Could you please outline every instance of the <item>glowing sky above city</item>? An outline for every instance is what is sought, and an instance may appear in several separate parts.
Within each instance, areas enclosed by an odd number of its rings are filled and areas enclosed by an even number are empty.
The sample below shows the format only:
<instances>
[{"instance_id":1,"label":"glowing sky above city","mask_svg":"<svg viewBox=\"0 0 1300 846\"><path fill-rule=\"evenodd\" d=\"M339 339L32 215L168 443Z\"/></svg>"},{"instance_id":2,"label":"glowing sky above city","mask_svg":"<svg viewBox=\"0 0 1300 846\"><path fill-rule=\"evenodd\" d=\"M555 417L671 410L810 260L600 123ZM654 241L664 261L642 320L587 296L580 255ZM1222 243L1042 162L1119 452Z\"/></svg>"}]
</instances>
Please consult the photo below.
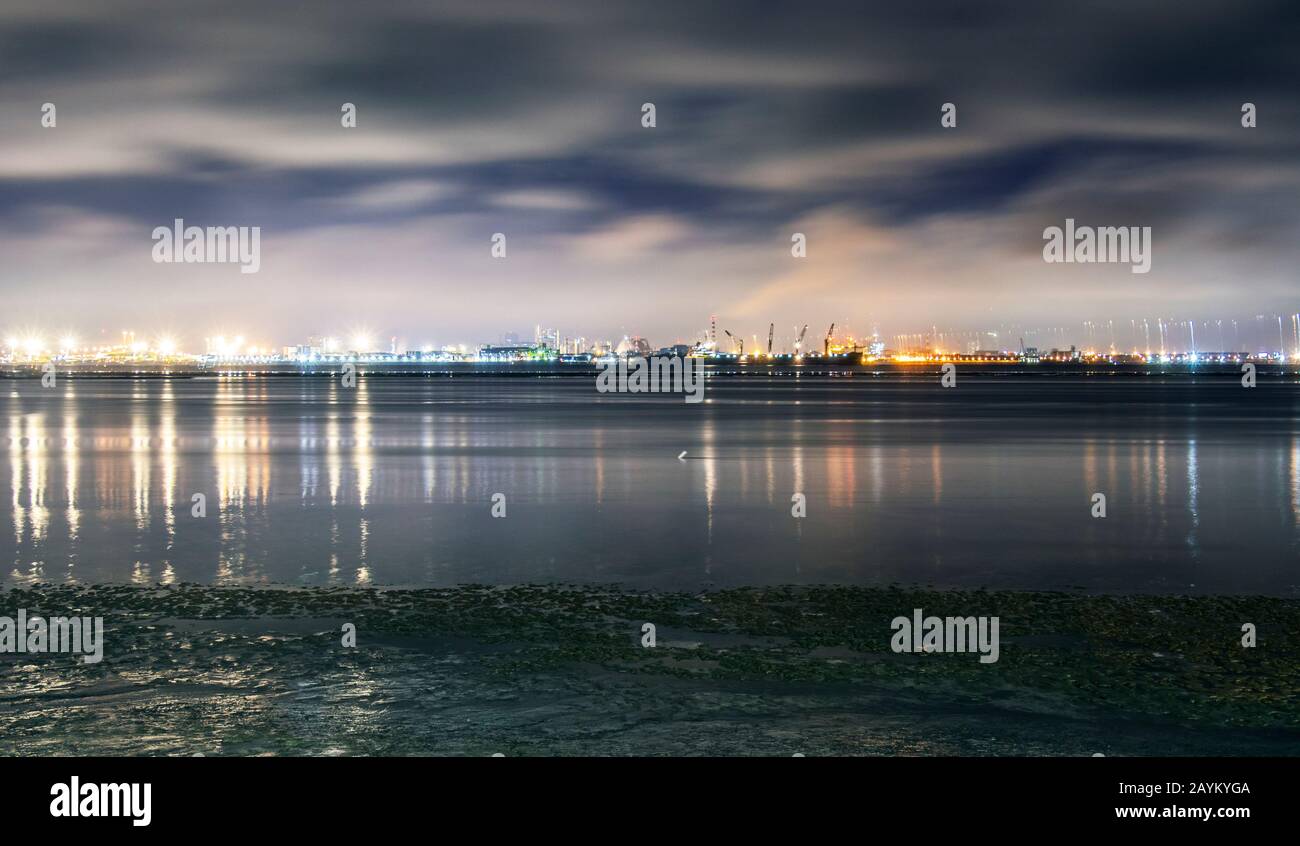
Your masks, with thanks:
<instances>
[{"instance_id":1,"label":"glowing sky above city","mask_svg":"<svg viewBox=\"0 0 1300 846\"><path fill-rule=\"evenodd\" d=\"M593 339L642 334L658 344L698 338L710 316L744 337L809 323L818 337L832 321L857 333L1000 326L1077 327L1085 320L1242 318L1295 311L1300 228L1300 6L1287 2L921 3L593 2L438 2L184 3L8 0L0 9L0 287L3 331L73 332L86 339L168 331L189 349L219 331L285 343L364 330L414 345L495 341L541 324ZM236 265L153 264L150 231L179 217L194 225L261 226L261 272L242 275ZM1069 218L1095 226L1151 226L1152 271L1136 277L1123 265L1045 265L1042 231ZM807 234L808 258L790 257L791 233ZM489 257L492 233L507 234L507 259ZM1241 103L1257 104L1258 128L1241 128ZM940 128L940 105L957 104L958 127ZM358 128L340 127L342 103L357 104ZM57 105L57 128L40 127L42 103ZM657 127L641 127L641 103L656 104Z\"/></svg>"}]
</instances>

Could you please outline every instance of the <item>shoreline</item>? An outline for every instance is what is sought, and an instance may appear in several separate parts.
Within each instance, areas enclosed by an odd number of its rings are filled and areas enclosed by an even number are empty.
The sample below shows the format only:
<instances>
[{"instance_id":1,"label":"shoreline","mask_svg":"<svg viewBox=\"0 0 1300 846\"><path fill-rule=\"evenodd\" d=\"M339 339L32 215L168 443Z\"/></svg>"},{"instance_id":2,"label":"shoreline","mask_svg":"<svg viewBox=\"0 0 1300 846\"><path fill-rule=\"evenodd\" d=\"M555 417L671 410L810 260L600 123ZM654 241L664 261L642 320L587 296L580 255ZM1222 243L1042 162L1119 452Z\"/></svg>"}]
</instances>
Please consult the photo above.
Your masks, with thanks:
<instances>
[{"instance_id":1,"label":"shoreline","mask_svg":"<svg viewBox=\"0 0 1300 846\"><path fill-rule=\"evenodd\" d=\"M743 361L706 358L704 367L708 377L862 377L876 379L938 378L946 364L953 363L964 377L1117 378L1171 378L1193 380L1201 376L1214 381L1241 380L1242 363L1168 363L1152 364L1079 362L1030 364L987 361L870 362L859 363L844 359L823 360L811 357L799 363L788 360ZM217 379L239 377L337 378L343 365L354 365L357 376L414 378L451 377L478 378L595 378L602 370L597 363L521 362L351 362L307 365L276 363L239 363L221 367L181 364L128 363L104 365L56 365L55 374L62 379L113 379L132 378ZM44 364L4 364L0 366L0 379L15 381L41 380ZM1300 363L1253 362L1259 378L1280 378L1300 376Z\"/></svg>"},{"instance_id":2,"label":"shoreline","mask_svg":"<svg viewBox=\"0 0 1300 846\"><path fill-rule=\"evenodd\" d=\"M0 703L0 748L12 754L400 754L813 754L1245 754L1300 755L1300 600L1233 596L1078 595L1050 592L815 586L728 589L691 593L637 591L608 586L534 585L427 588L208 587L187 586L38 586L0 591L0 612L102 614L106 629L105 659L98 665L75 664L69 655L0 655L8 693ZM894 653L890 648L890 619L917 607L936 615L995 615L1001 618L1001 657L984 665L972 654ZM98 720L121 721L126 736L85 730ZM1258 646L1240 645L1242 621L1258 626ZM342 623L356 625L356 648L341 646ZM655 648L640 643L645 622L657 626Z\"/></svg>"}]
</instances>

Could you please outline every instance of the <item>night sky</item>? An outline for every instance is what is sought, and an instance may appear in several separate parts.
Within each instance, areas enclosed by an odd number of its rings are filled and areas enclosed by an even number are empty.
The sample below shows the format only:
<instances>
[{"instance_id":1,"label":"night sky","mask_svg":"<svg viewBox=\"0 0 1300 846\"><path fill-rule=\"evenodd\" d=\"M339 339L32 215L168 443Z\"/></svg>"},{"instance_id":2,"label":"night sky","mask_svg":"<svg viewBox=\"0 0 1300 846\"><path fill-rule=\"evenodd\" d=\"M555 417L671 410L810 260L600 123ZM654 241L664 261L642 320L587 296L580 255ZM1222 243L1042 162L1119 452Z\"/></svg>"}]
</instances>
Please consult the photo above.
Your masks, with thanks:
<instances>
[{"instance_id":1,"label":"night sky","mask_svg":"<svg viewBox=\"0 0 1300 846\"><path fill-rule=\"evenodd\" d=\"M1300 311L1300 4L1289 2L904 3L568 2L133 2L7 0L0 9L0 329L99 336L170 331L191 349L218 331L284 343L363 330L414 345L495 341L508 331L530 338L537 323L591 339L643 334L656 343L698 339L712 314L734 333L787 336L805 322L818 337L832 321L859 334L1005 327L1063 327L1082 343L1084 321L1243 319ZM1152 226L1152 272L1134 276L1125 265L1048 265L1042 260L1043 229L1070 219L1097 226ZM243 276L235 265L153 264L151 230L178 217L195 226L261 226L261 272ZM507 259L490 258L492 233L507 234ZM807 234L808 258L790 256L791 233ZM957 104L957 128L940 127L942 103ZM342 103L357 104L357 128L340 126ZM1242 103L1257 104L1258 127L1241 127ZM57 105L57 128L40 126L42 103ZM642 127L642 103L655 103L657 127Z\"/></svg>"}]
</instances>

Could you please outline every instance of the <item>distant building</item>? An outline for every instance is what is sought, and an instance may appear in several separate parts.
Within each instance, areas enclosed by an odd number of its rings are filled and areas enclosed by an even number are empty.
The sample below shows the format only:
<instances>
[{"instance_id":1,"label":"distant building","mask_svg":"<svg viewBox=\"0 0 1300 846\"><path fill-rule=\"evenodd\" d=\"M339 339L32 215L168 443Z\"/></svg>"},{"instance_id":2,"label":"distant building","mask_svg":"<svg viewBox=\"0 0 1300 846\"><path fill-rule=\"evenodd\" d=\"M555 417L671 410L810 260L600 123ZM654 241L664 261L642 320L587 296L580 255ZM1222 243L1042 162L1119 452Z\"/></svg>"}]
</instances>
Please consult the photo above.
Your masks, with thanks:
<instances>
[{"instance_id":1,"label":"distant building","mask_svg":"<svg viewBox=\"0 0 1300 846\"><path fill-rule=\"evenodd\" d=\"M540 324L535 327L535 335L534 342L536 346L543 347L547 347L558 350L560 342L558 329L552 328L543 328Z\"/></svg>"}]
</instances>

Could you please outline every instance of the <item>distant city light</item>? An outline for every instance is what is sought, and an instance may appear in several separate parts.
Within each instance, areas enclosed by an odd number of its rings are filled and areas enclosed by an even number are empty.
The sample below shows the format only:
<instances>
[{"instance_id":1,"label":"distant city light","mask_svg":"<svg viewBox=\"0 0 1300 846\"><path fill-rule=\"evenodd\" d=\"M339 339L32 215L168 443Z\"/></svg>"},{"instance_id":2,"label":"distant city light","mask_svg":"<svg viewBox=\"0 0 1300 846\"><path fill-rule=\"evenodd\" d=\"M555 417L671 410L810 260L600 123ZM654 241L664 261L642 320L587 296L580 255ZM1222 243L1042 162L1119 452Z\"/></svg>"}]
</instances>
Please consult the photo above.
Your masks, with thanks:
<instances>
[{"instance_id":1,"label":"distant city light","mask_svg":"<svg viewBox=\"0 0 1300 846\"><path fill-rule=\"evenodd\" d=\"M534 343L521 343L516 333L507 333L503 345L423 342L420 346L379 340L389 336L370 329L352 329L345 336L266 340L250 343L243 335L206 337L200 350L186 352L176 334L160 333L142 341L132 329L120 332L120 341L81 340L74 331L46 332L35 328L19 327L0 344L0 361L27 367L45 361L139 365L151 361L165 362L170 368L184 360L200 368L219 362L263 365L284 362L306 363L338 361L393 362L495 362L552 360L562 363L590 362L603 356L649 354L650 347L644 338L625 335L621 343L566 336L539 328ZM826 334L821 350L808 351L797 343L792 350L762 349L760 336L751 335L751 344L732 352L720 352L716 343L706 339L664 347L690 357L710 357L729 362L790 362L799 366L824 360L840 363L894 362L903 365L941 362L1143 364L1199 367L1249 361L1288 364L1300 361L1300 318L1297 314L1293 330L1295 347L1287 351L1290 340L1279 335L1272 350L1257 342L1255 352L1231 348L1222 338L1223 350L1206 352L1206 344L1194 344L1189 330L1186 346L1164 337L1160 346L1135 343L1129 352L1121 352L1127 345L1114 338L1108 346L1086 338L1077 346L1033 346L1020 337L1018 345L983 347L1006 332L895 335L896 348L890 347L875 334L860 340L847 331ZM1156 328L1166 329L1175 324L1161 323ZM966 335L953 344L953 336Z\"/></svg>"}]
</instances>

